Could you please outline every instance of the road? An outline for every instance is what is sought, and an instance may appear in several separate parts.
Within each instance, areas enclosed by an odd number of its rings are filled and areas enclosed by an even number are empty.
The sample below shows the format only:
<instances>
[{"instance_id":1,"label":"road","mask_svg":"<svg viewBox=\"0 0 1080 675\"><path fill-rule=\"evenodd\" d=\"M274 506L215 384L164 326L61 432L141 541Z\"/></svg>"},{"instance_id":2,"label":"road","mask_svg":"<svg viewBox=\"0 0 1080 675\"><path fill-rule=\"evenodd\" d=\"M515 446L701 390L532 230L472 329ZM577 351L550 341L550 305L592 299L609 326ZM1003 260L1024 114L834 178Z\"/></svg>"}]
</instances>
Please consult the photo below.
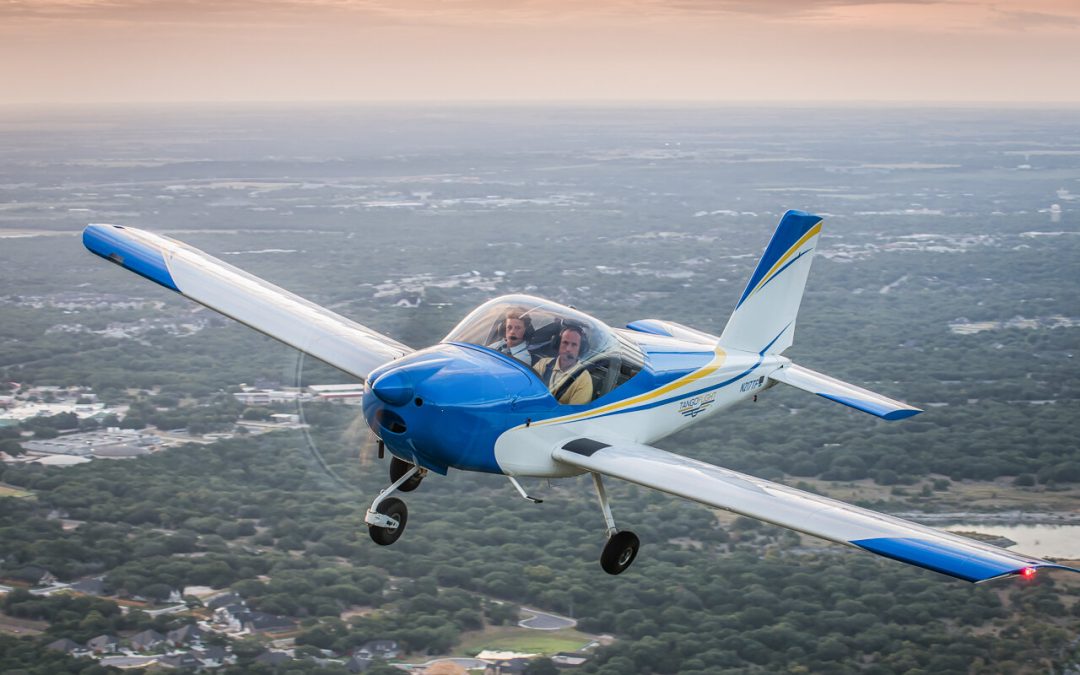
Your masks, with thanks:
<instances>
[{"instance_id":1,"label":"road","mask_svg":"<svg viewBox=\"0 0 1080 675\"><path fill-rule=\"evenodd\" d=\"M538 630L557 630L576 627L577 623L575 619L560 616L525 607L521 607L521 613L533 615L518 622L520 627Z\"/></svg>"}]
</instances>

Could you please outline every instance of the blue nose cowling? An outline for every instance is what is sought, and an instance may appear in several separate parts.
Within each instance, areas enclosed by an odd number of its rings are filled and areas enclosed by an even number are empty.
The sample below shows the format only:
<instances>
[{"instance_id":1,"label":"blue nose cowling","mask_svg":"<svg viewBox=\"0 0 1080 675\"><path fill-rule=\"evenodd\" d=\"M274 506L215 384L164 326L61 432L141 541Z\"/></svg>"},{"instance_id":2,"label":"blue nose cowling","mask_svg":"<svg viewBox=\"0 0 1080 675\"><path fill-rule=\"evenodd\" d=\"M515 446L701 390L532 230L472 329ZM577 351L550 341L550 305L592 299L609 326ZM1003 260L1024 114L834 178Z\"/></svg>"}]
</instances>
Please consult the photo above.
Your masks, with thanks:
<instances>
[{"instance_id":1,"label":"blue nose cowling","mask_svg":"<svg viewBox=\"0 0 1080 675\"><path fill-rule=\"evenodd\" d=\"M371 385L372 391L381 401L390 405L399 406L406 404L413 398L413 387L406 374L400 370L392 370L377 378Z\"/></svg>"}]
</instances>

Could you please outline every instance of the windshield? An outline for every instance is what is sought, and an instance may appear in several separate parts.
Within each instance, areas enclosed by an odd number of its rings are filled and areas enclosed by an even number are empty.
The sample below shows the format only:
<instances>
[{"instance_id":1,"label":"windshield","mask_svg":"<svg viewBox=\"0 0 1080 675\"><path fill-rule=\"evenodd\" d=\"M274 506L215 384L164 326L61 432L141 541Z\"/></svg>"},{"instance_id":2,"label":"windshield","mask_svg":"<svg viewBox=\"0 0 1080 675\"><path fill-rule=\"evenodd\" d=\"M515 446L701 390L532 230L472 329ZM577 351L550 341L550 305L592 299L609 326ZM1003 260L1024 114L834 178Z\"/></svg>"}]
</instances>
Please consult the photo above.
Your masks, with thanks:
<instances>
[{"instance_id":1,"label":"windshield","mask_svg":"<svg viewBox=\"0 0 1080 675\"><path fill-rule=\"evenodd\" d=\"M464 342L489 348L516 359L529 366L546 383L559 403L584 404L603 396L638 373L643 365L643 356L636 346L601 322L577 310L549 301L526 295L511 295L494 299L480 306L459 323L443 341L450 342Z\"/></svg>"}]
</instances>

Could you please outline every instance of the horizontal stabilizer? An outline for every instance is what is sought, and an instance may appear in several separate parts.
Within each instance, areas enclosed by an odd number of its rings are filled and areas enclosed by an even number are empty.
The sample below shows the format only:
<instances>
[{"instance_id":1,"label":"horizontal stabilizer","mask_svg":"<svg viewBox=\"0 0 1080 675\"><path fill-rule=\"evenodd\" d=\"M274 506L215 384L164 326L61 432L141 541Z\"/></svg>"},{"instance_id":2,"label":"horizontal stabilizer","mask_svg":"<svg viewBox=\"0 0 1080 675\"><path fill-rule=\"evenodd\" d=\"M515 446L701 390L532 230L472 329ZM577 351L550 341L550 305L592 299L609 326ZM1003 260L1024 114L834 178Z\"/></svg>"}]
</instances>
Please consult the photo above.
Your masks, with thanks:
<instances>
[{"instance_id":1,"label":"horizontal stabilizer","mask_svg":"<svg viewBox=\"0 0 1080 675\"><path fill-rule=\"evenodd\" d=\"M768 378L783 383L890 421L907 418L922 412L922 410L876 393L794 364L790 364L771 373Z\"/></svg>"},{"instance_id":2,"label":"horizontal stabilizer","mask_svg":"<svg viewBox=\"0 0 1080 675\"><path fill-rule=\"evenodd\" d=\"M825 539L859 548L883 556L973 582L978 582L1009 575L1032 576L1037 568L1044 567L1080 571L1049 561L1017 553L974 540L748 475L725 469L645 445L622 442L612 444L580 437L553 450L554 460L588 471L613 477Z\"/></svg>"},{"instance_id":3,"label":"horizontal stabilizer","mask_svg":"<svg viewBox=\"0 0 1080 675\"><path fill-rule=\"evenodd\" d=\"M376 367L411 352L410 348L329 310L278 287L181 242L143 230L115 225L89 225L83 231L83 243L88 250L150 280L358 377L363 378Z\"/></svg>"}]
</instances>

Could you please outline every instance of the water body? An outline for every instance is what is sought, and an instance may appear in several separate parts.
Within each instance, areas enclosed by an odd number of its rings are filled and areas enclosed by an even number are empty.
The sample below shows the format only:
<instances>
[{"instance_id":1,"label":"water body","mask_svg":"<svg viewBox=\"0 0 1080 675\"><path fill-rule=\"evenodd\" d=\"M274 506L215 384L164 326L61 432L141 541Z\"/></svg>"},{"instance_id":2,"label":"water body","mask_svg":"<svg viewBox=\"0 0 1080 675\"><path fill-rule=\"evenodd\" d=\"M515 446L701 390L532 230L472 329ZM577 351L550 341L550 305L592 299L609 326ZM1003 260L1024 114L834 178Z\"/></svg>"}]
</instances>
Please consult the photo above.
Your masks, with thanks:
<instances>
[{"instance_id":1,"label":"water body","mask_svg":"<svg viewBox=\"0 0 1080 675\"><path fill-rule=\"evenodd\" d=\"M1080 525L1057 525L1035 524L1010 525L977 523L961 523L948 526L948 530L958 532L974 532L1005 537L1017 543L1011 549L1022 553L1044 557L1075 560L1080 559Z\"/></svg>"}]
</instances>

